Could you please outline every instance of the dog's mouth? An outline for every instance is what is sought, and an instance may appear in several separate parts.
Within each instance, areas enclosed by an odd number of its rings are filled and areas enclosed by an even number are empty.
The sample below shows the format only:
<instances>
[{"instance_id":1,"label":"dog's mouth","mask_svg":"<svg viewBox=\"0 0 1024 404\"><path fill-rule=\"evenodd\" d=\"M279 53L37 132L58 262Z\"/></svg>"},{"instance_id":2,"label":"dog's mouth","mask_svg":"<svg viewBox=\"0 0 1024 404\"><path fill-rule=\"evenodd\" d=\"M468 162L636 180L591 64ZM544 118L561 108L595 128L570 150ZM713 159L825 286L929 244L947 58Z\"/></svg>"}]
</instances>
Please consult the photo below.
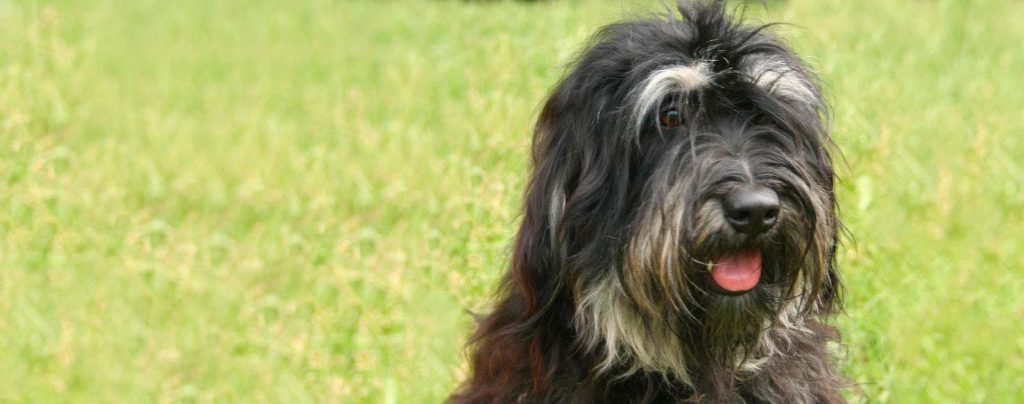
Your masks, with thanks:
<instances>
[{"instance_id":1,"label":"dog's mouth","mask_svg":"<svg viewBox=\"0 0 1024 404\"><path fill-rule=\"evenodd\" d=\"M750 249L726 254L719 257L711 264L710 277L714 284L723 291L729 294L742 294L756 287L761 280L762 270L762 252L757 249Z\"/></svg>"}]
</instances>

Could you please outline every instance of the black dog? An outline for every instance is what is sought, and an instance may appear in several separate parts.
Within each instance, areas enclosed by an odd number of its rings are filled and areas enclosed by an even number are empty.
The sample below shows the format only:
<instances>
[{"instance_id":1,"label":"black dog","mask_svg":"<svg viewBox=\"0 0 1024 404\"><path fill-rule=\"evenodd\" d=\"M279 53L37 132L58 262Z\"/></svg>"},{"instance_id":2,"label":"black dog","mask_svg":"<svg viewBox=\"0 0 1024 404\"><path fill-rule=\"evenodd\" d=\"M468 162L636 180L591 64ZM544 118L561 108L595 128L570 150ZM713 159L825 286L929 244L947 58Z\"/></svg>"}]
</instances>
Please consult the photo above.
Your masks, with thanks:
<instances>
[{"instance_id":1,"label":"black dog","mask_svg":"<svg viewBox=\"0 0 1024 404\"><path fill-rule=\"evenodd\" d=\"M603 28L543 106L534 136L533 171L526 194L525 215L515 242L511 268L501 286L497 308L483 319L472 341L471 376L451 399L455 402L765 402L798 403L841 402L843 382L825 345L839 337L823 320L839 309L840 281L833 261L840 227L836 212L825 104L814 75L784 43L764 29L735 22L721 1L680 4L681 17L622 22Z\"/></svg>"}]
</instances>

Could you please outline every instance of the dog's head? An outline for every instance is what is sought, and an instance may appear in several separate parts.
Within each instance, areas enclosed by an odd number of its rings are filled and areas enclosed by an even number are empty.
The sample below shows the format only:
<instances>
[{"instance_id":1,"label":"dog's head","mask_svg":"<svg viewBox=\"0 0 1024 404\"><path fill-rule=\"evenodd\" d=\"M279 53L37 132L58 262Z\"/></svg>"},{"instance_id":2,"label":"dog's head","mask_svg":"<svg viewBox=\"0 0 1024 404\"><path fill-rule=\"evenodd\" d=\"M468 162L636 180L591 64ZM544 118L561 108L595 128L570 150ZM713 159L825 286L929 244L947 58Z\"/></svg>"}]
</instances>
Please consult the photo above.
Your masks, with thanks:
<instances>
[{"instance_id":1,"label":"dog's head","mask_svg":"<svg viewBox=\"0 0 1024 404\"><path fill-rule=\"evenodd\" d=\"M574 328L588 348L603 355L603 369L629 372L641 369L658 372L686 381L688 362L712 362L757 367L757 359L771 353L773 337L802 330L804 318L833 310L839 282L832 265L839 225L836 214L825 102L811 70L779 39L760 27L745 26L731 19L721 1L679 6L681 16L617 23L600 31L544 105L536 128L533 155L534 170L527 193L525 220L516 244L514 275L535 285L528 304L543 305L556 301L559 289L572 296Z\"/></svg>"}]
</instances>

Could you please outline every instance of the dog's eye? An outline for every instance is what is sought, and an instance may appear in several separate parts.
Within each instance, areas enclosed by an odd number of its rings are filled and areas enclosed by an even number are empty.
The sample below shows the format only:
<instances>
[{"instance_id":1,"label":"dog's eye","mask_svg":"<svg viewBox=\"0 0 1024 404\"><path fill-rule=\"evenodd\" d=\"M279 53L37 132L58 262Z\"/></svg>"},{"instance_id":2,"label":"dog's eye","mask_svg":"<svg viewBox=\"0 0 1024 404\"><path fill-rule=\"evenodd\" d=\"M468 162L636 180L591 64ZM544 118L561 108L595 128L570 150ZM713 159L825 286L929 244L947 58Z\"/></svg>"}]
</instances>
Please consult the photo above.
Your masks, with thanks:
<instances>
[{"instance_id":1,"label":"dog's eye","mask_svg":"<svg viewBox=\"0 0 1024 404\"><path fill-rule=\"evenodd\" d=\"M673 128L682 125L682 114L678 107L672 107L662 110L660 113L660 122L663 127L668 128Z\"/></svg>"}]
</instances>

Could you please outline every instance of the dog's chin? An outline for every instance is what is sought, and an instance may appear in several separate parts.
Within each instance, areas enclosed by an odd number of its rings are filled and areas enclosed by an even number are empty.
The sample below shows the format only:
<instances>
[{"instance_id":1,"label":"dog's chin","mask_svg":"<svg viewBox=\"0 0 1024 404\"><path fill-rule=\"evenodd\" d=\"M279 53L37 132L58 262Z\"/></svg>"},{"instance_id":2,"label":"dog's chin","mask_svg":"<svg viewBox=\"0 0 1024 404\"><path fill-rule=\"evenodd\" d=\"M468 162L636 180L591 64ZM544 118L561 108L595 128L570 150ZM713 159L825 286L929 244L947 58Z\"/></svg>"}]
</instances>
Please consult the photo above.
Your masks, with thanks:
<instances>
[{"instance_id":1,"label":"dog's chin","mask_svg":"<svg viewBox=\"0 0 1024 404\"><path fill-rule=\"evenodd\" d=\"M704 310L699 322L702 336L702 345L707 347L707 360L729 366L733 364L738 355L745 352L749 353L766 330L766 324L770 324L777 315L780 289L774 284L760 284L755 287L742 293L729 292L717 293L709 293L702 304Z\"/></svg>"}]
</instances>

